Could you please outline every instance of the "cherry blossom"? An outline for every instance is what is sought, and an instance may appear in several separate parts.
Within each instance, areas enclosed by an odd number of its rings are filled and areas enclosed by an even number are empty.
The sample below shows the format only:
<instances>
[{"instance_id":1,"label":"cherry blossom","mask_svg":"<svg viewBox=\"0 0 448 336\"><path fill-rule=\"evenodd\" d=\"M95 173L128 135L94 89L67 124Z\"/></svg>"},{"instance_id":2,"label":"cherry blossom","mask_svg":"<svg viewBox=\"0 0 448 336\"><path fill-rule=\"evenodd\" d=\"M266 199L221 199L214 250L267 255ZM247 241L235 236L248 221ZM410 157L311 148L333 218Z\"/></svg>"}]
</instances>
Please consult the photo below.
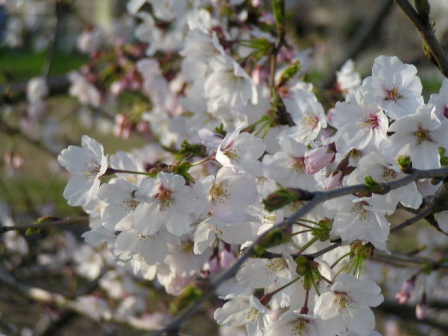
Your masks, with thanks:
<instances>
[{"instance_id":1,"label":"cherry blossom","mask_svg":"<svg viewBox=\"0 0 448 336\"><path fill-rule=\"evenodd\" d=\"M70 146L66 149L62 150L57 161L71 173L74 174L70 179L64 191L64 196L72 206L85 205L92 201L97 194L100 186L100 178L106 171L108 167L108 157L104 155L103 146L95 140L85 135L82 138L82 147Z\"/></svg>"},{"instance_id":2,"label":"cherry blossom","mask_svg":"<svg viewBox=\"0 0 448 336\"><path fill-rule=\"evenodd\" d=\"M222 141L216 153L216 160L225 167L229 167L238 172L245 172L257 176L262 175L261 170L261 164L258 160L265 151L266 147L262 140L251 134L246 132L240 133L245 124L243 124L232 132L227 134L225 138Z\"/></svg>"},{"instance_id":3,"label":"cherry blossom","mask_svg":"<svg viewBox=\"0 0 448 336\"><path fill-rule=\"evenodd\" d=\"M345 153L354 148L360 150L366 148L378 151L383 141L387 140L388 120L382 110L378 108L375 102L366 97L366 91L359 89L349 96L348 102L338 102L335 107L332 117L332 123L339 130L335 136L336 149L340 153Z\"/></svg>"},{"instance_id":4,"label":"cherry blossom","mask_svg":"<svg viewBox=\"0 0 448 336\"><path fill-rule=\"evenodd\" d=\"M376 247L382 250L386 250L386 244L390 231L388 222L385 217L385 212L378 204L374 207L370 198L360 198L353 196L345 196L338 199L325 202L324 206L327 211L327 215L331 218L334 218L331 232L332 236L341 238L343 242L350 243L356 240L360 240L372 243Z\"/></svg>"},{"instance_id":5,"label":"cherry blossom","mask_svg":"<svg viewBox=\"0 0 448 336\"><path fill-rule=\"evenodd\" d=\"M135 227L139 234L146 236L152 235L158 231L162 225L171 233L177 236L185 234L188 230L188 226L191 222L189 216L194 211L194 204L197 200L192 192L192 188L185 185L185 181L182 176L169 173L162 172L158 174L157 178L144 180L136 190L134 194L135 198L139 202L133 213L134 223Z\"/></svg>"},{"instance_id":6,"label":"cherry blossom","mask_svg":"<svg viewBox=\"0 0 448 336\"><path fill-rule=\"evenodd\" d=\"M314 309L315 314L326 322L320 326L320 330L326 334L331 334L343 332L347 329L365 336L369 335L375 326L375 321L373 313L369 307L376 307L383 301L383 297L380 293L381 291L378 285L369 280L360 280L351 275L341 274L331 286L329 291L319 296Z\"/></svg>"},{"instance_id":7,"label":"cherry blossom","mask_svg":"<svg viewBox=\"0 0 448 336\"><path fill-rule=\"evenodd\" d=\"M240 109L250 102L253 104L257 104L258 98L258 93L255 85L252 80L242 67L233 59L225 55L220 55L213 57L210 61L210 68L212 70L205 83L205 88L206 96L213 101L216 106L221 102L233 108Z\"/></svg>"},{"instance_id":8,"label":"cherry blossom","mask_svg":"<svg viewBox=\"0 0 448 336\"><path fill-rule=\"evenodd\" d=\"M397 120L390 126L389 131L394 133L384 145L382 153L387 158L394 160L401 155L410 155L413 167L420 169L425 169L440 168L440 164L439 147L448 148L448 134L446 131L448 124L448 120L439 121L435 113L435 107L431 105L424 105L419 108L416 113L405 116Z\"/></svg>"},{"instance_id":9,"label":"cherry blossom","mask_svg":"<svg viewBox=\"0 0 448 336\"><path fill-rule=\"evenodd\" d=\"M292 127L290 131L295 139L306 144L316 139L321 129L327 127L326 119L322 105L317 100L314 94L307 90L296 90L291 98L284 99L285 106L296 126Z\"/></svg>"},{"instance_id":10,"label":"cherry blossom","mask_svg":"<svg viewBox=\"0 0 448 336\"><path fill-rule=\"evenodd\" d=\"M270 320L267 308L261 304L259 300L252 295L242 294L237 296L231 295L226 296L225 299L229 301L224 304L222 308L218 308L215 312L214 317L218 324L233 326L239 326L246 325L248 336L263 336L267 327L270 323Z\"/></svg>"},{"instance_id":11,"label":"cherry blossom","mask_svg":"<svg viewBox=\"0 0 448 336\"><path fill-rule=\"evenodd\" d=\"M397 119L403 116L414 113L419 106L423 104L423 97L421 96L422 86L420 79L416 75L418 70L412 65L404 64L396 57L378 56L375 61L372 70L372 76L365 79L362 84L363 89L377 102L379 107L385 111L385 113L393 119Z\"/></svg>"}]
</instances>

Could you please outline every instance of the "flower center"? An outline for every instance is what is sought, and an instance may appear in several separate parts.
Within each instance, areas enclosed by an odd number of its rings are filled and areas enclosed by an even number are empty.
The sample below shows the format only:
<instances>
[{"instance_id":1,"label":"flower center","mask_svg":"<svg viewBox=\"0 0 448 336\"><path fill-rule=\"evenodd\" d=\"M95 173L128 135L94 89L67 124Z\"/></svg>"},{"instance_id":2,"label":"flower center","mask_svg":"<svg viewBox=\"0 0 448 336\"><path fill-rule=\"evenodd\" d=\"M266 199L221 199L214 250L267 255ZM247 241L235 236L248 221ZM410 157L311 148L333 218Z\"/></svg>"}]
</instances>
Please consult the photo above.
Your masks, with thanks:
<instances>
[{"instance_id":1,"label":"flower center","mask_svg":"<svg viewBox=\"0 0 448 336\"><path fill-rule=\"evenodd\" d=\"M159 191L158 193L154 195L159 205L159 211L163 211L170 207L172 202L174 201L171 190L164 188L166 187L161 186L159 187Z\"/></svg>"},{"instance_id":2,"label":"flower center","mask_svg":"<svg viewBox=\"0 0 448 336\"><path fill-rule=\"evenodd\" d=\"M295 335L299 335L300 336L304 335L308 335L309 327L309 321L305 319L300 318L294 325L292 329Z\"/></svg>"},{"instance_id":3,"label":"flower center","mask_svg":"<svg viewBox=\"0 0 448 336\"><path fill-rule=\"evenodd\" d=\"M133 212L140 203L136 200L132 198L127 198L129 199L125 199L119 204L126 212L131 213Z\"/></svg>"},{"instance_id":4,"label":"flower center","mask_svg":"<svg viewBox=\"0 0 448 336\"><path fill-rule=\"evenodd\" d=\"M343 292L334 292L335 296L335 301L339 302L338 303L338 312L342 312L345 310L349 310L353 309L352 303L351 299L347 296L347 293Z\"/></svg>"},{"instance_id":5,"label":"flower center","mask_svg":"<svg viewBox=\"0 0 448 336\"><path fill-rule=\"evenodd\" d=\"M392 180L396 178L397 174L395 171L386 167L384 167L384 171L383 172L380 176L383 180L383 181L387 182Z\"/></svg>"},{"instance_id":6,"label":"flower center","mask_svg":"<svg viewBox=\"0 0 448 336\"><path fill-rule=\"evenodd\" d=\"M88 177L94 177L99 173L101 169L101 165L94 159L92 158L90 162L85 165L86 171L85 169L84 175Z\"/></svg>"},{"instance_id":7,"label":"flower center","mask_svg":"<svg viewBox=\"0 0 448 336\"><path fill-rule=\"evenodd\" d=\"M276 274L283 270L283 269L287 268L287 265L284 259L280 258L276 258L268 262L266 265L268 268L269 269L268 273L271 274Z\"/></svg>"},{"instance_id":8,"label":"flower center","mask_svg":"<svg viewBox=\"0 0 448 336\"><path fill-rule=\"evenodd\" d=\"M377 115L375 114L370 114L362 121L365 121L358 126L363 127L369 127L370 129L374 129L378 127L379 125L379 119Z\"/></svg>"},{"instance_id":9,"label":"flower center","mask_svg":"<svg viewBox=\"0 0 448 336\"><path fill-rule=\"evenodd\" d=\"M419 145L423 143L424 142L433 142L432 139L430 132L430 131L424 129L420 127L419 128L414 134L415 140L416 140L416 144Z\"/></svg>"},{"instance_id":10,"label":"flower center","mask_svg":"<svg viewBox=\"0 0 448 336\"><path fill-rule=\"evenodd\" d=\"M304 119L305 122L307 126L308 126L312 129L315 129L318 125L319 119L314 115L312 113L306 112L306 116Z\"/></svg>"},{"instance_id":11,"label":"flower center","mask_svg":"<svg viewBox=\"0 0 448 336\"><path fill-rule=\"evenodd\" d=\"M363 221L367 219L367 213L368 211L363 207L370 204L366 203L368 202L362 201L354 205L352 209L352 212L355 213L356 218L357 218L361 221Z\"/></svg>"},{"instance_id":12,"label":"flower center","mask_svg":"<svg viewBox=\"0 0 448 336\"><path fill-rule=\"evenodd\" d=\"M386 95L384 99L384 100L388 101L392 101L396 102L401 96L397 88L393 87L392 89L386 89L385 91Z\"/></svg>"},{"instance_id":13,"label":"flower center","mask_svg":"<svg viewBox=\"0 0 448 336\"><path fill-rule=\"evenodd\" d=\"M292 167L296 173L300 174L304 174L305 172L305 158L303 157L296 157L298 158L293 158L294 162L293 163L293 167Z\"/></svg>"},{"instance_id":14,"label":"flower center","mask_svg":"<svg viewBox=\"0 0 448 336\"><path fill-rule=\"evenodd\" d=\"M222 203L226 201L230 196L227 190L227 187L228 183L224 181L223 182L217 183L213 183L213 184L210 190L210 194L212 203Z\"/></svg>"}]
</instances>

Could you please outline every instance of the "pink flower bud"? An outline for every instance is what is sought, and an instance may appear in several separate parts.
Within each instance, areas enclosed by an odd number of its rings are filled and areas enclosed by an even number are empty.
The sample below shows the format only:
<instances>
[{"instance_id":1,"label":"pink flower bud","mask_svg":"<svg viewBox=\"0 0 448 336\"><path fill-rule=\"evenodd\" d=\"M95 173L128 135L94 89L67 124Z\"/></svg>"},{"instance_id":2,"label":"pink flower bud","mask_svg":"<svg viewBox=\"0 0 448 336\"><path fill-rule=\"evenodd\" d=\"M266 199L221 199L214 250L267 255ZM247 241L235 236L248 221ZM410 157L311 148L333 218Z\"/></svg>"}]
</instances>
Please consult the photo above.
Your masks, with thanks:
<instances>
[{"instance_id":1,"label":"pink flower bud","mask_svg":"<svg viewBox=\"0 0 448 336\"><path fill-rule=\"evenodd\" d=\"M221 266L217 257L215 256L209 260L209 270L210 274L214 274L218 273L221 269Z\"/></svg>"},{"instance_id":2,"label":"pink flower bud","mask_svg":"<svg viewBox=\"0 0 448 336\"><path fill-rule=\"evenodd\" d=\"M324 186L326 190L330 190L335 188L339 185L340 185L343 179L343 172L340 170L336 169L332 171L326 179L324 183Z\"/></svg>"},{"instance_id":3,"label":"pink flower bud","mask_svg":"<svg viewBox=\"0 0 448 336\"><path fill-rule=\"evenodd\" d=\"M335 157L335 153L327 146L321 146L314 149L305 154L305 170L307 174L312 174L316 173L325 167L333 161Z\"/></svg>"},{"instance_id":4,"label":"pink flower bud","mask_svg":"<svg viewBox=\"0 0 448 336\"><path fill-rule=\"evenodd\" d=\"M411 293L415 286L415 280L416 280L415 276L413 276L402 284L401 290L397 293L395 297L398 301L399 304L403 304L407 302L411 294Z\"/></svg>"},{"instance_id":5,"label":"pink flower bud","mask_svg":"<svg viewBox=\"0 0 448 336\"><path fill-rule=\"evenodd\" d=\"M416 307L416 317L420 320L422 320L426 318L428 311L428 305L426 297L426 293L424 292L422 295L421 302L418 303Z\"/></svg>"},{"instance_id":6,"label":"pink flower bud","mask_svg":"<svg viewBox=\"0 0 448 336\"><path fill-rule=\"evenodd\" d=\"M236 258L233 252L234 251L228 251L225 249L219 253L221 267L224 269L228 267L234 262Z\"/></svg>"}]
</instances>

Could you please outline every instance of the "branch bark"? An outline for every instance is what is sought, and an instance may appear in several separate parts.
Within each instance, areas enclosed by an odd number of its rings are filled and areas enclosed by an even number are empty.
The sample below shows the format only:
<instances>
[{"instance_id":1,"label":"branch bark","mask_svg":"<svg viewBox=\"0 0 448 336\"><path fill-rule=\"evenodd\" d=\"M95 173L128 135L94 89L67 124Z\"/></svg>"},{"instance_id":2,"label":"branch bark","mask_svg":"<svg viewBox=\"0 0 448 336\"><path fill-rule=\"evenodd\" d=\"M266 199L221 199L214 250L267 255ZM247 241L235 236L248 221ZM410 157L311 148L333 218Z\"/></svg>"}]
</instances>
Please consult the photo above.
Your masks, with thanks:
<instances>
[{"instance_id":1,"label":"branch bark","mask_svg":"<svg viewBox=\"0 0 448 336\"><path fill-rule=\"evenodd\" d=\"M434 31L429 19L426 20L421 17L410 3L406 0L394 0L413 25L418 31L421 36L424 45L429 49L430 53L427 57L429 56L431 61L434 61L437 65L438 68L444 76L448 78L448 58L446 53L435 36ZM431 55L434 58L431 60Z\"/></svg>"}]
</instances>

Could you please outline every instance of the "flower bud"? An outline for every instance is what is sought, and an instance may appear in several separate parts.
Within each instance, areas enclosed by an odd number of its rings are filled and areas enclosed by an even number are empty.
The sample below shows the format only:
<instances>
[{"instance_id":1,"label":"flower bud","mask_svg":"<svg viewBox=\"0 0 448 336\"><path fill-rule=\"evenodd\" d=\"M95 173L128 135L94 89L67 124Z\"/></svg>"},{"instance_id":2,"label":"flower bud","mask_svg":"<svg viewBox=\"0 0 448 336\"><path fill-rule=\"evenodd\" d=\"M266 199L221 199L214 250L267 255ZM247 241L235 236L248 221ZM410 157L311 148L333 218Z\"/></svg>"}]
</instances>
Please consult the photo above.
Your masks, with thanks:
<instances>
[{"instance_id":1,"label":"flower bud","mask_svg":"<svg viewBox=\"0 0 448 336\"><path fill-rule=\"evenodd\" d=\"M336 169L332 171L326 179L324 183L324 186L326 190L331 190L335 188L340 185L343 179L343 173L341 170L337 169Z\"/></svg>"},{"instance_id":2,"label":"flower bud","mask_svg":"<svg viewBox=\"0 0 448 336\"><path fill-rule=\"evenodd\" d=\"M305 170L307 174L314 174L321 170L333 161L335 157L335 153L327 146L321 146L314 149L305 154Z\"/></svg>"},{"instance_id":3,"label":"flower bud","mask_svg":"<svg viewBox=\"0 0 448 336\"><path fill-rule=\"evenodd\" d=\"M399 155L401 156L398 156L397 160L399 167L402 172L407 174L411 173L412 169L412 162L410 156L403 155Z\"/></svg>"},{"instance_id":4,"label":"flower bud","mask_svg":"<svg viewBox=\"0 0 448 336\"><path fill-rule=\"evenodd\" d=\"M407 302L410 297L411 293L415 286L415 282L416 278L417 277L413 276L402 284L401 290L396 294L395 298L398 300L399 304L403 304Z\"/></svg>"},{"instance_id":5,"label":"flower bud","mask_svg":"<svg viewBox=\"0 0 448 336\"><path fill-rule=\"evenodd\" d=\"M424 292L422 295L421 301L417 304L416 309L416 315L417 319L422 320L426 318L428 311L429 308L428 305L426 297L426 293Z\"/></svg>"}]
</instances>

